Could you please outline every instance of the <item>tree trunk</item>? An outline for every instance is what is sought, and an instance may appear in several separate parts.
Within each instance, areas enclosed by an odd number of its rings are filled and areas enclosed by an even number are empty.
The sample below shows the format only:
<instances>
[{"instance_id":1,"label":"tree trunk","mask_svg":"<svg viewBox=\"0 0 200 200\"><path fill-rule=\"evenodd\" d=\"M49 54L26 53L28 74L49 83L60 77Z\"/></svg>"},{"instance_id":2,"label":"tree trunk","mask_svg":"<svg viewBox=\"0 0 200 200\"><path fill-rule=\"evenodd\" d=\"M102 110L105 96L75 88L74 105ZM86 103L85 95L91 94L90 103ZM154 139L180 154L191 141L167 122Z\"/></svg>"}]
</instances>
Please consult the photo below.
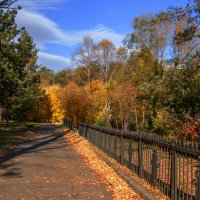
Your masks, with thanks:
<instances>
[{"instance_id":1,"label":"tree trunk","mask_svg":"<svg viewBox=\"0 0 200 200\"><path fill-rule=\"evenodd\" d=\"M127 131L128 125L128 123L124 122L124 131Z\"/></svg>"},{"instance_id":2,"label":"tree trunk","mask_svg":"<svg viewBox=\"0 0 200 200\"><path fill-rule=\"evenodd\" d=\"M138 132L139 131L138 118L137 111L135 111L136 124L136 131Z\"/></svg>"},{"instance_id":3,"label":"tree trunk","mask_svg":"<svg viewBox=\"0 0 200 200\"><path fill-rule=\"evenodd\" d=\"M3 110L0 106L0 122L2 122L2 114Z\"/></svg>"},{"instance_id":4,"label":"tree trunk","mask_svg":"<svg viewBox=\"0 0 200 200\"><path fill-rule=\"evenodd\" d=\"M116 119L116 125L117 131L119 129L118 126L118 121Z\"/></svg>"},{"instance_id":5,"label":"tree trunk","mask_svg":"<svg viewBox=\"0 0 200 200\"><path fill-rule=\"evenodd\" d=\"M124 130L124 121L123 119L121 123L122 123L121 127L122 125L121 129Z\"/></svg>"},{"instance_id":6,"label":"tree trunk","mask_svg":"<svg viewBox=\"0 0 200 200\"><path fill-rule=\"evenodd\" d=\"M142 119L143 129L145 128L145 110L143 109L142 115Z\"/></svg>"},{"instance_id":7,"label":"tree trunk","mask_svg":"<svg viewBox=\"0 0 200 200\"><path fill-rule=\"evenodd\" d=\"M6 112L6 126L8 126L9 122L9 109L7 107Z\"/></svg>"}]
</instances>

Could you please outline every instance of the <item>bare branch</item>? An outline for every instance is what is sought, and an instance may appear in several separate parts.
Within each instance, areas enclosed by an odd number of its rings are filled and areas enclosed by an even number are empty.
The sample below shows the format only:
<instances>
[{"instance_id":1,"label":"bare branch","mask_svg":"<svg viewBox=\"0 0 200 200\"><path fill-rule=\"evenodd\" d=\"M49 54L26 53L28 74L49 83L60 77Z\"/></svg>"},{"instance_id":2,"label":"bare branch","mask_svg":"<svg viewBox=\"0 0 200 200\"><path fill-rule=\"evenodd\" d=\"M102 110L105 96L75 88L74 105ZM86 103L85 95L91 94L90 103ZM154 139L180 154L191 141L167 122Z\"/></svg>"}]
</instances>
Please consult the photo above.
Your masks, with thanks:
<instances>
[{"instance_id":1,"label":"bare branch","mask_svg":"<svg viewBox=\"0 0 200 200\"><path fill-rule=\"evenodd\" d=\"M21 9L20 8L19 6L15 7L13 7L11 8L11 4L12 5L18 1L19 0L0 0L0 9Z\"/></svg>"}]
</instances>

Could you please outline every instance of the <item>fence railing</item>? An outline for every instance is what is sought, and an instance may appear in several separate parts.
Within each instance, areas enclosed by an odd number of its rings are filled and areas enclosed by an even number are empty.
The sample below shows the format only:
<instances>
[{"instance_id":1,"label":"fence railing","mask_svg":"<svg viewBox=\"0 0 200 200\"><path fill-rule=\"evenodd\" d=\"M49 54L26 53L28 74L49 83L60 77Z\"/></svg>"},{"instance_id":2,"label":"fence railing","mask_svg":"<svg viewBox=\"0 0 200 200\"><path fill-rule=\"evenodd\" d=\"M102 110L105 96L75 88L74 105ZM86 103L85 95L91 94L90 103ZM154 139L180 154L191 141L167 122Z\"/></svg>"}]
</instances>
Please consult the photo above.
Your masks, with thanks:
<instances>
[{"instance_id":1,"label":"fence railing","mask_svg":"<svg viewBox=\"0 0 200 200\"><path fill-rule=\"evenodd\" d=\"M200 152L200 148L198 144L166 139L157 135L133 132L118 130L84 123L80 123L78 129L79 129L79 133L93 144L123 165L127 167L140 177L159 189L163 194L167 195L170 199L175 200L179 199L184 200L200 200L200 164L199 160Z\"/></svg>"},{"instance_id":2,"label":"fence railing","mask_svg":"<svg viewBox=\"0 0 200 200\"><path fill-rule=\"evenodd\" d=\"M73 122L71 120L63 119L63 125L67 127L72 130L74 127Z\"/></svg>"}]
</instances>

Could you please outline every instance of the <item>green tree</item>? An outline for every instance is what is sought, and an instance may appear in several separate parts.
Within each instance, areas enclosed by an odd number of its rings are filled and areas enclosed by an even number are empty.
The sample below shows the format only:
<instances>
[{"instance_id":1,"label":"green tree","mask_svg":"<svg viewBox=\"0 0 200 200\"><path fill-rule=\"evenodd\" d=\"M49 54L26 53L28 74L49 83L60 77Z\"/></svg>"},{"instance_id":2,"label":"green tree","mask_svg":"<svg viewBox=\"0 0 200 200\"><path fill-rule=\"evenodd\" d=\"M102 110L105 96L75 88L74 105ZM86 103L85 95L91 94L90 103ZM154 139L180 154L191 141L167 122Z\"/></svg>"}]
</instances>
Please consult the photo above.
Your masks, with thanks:
<instances>
[{"instance_id":1,"label":"green tree","mask_svg":"<svg viewBox=\"0 0 200 200\"><path fill-rule=\"evenodd\" d=\"M46 87L50 86L54 84L54 78L55 74L53 70L46 68L48 67L43 66L39 68L38 73L40 77L40 79L42 86Z\"/></svg>"},{"instance_id":2,"label":"green tree","mask_svg":"<svg viewBox=\"0 0 200 200\"><path fill-rule=\"evenodd\" d=\"M19 75L15 70L19 71L16 66L15 63L17 55L15 38L18 36L19 32L15 23L15 17L18 11L14 10L9 10L5 11L2 9L0 9L0 30L1 28L0 35L0 59L1 57L0 66L0 92L1 96L0 101L0 106L4 108L6 108L7 112L7 122L8 120L9 110L12 104L13 100L13 98L16 94L18 90L20 84ZM3 6L6 1L5 2L1 2Z\"/></svg>"},{"instance_id":3,"label":"green tree","mask_svg":"<svg viewBox=\"0 0 200 200\"><path fill-rule=\"evenodd\" d=\"M54 84L58 84L62 86L68 85L66 84L69 83L73 78L73 73L71 69L69 67L68 69L59 71L59 72L54 75Z\"/></svg>"},{"instance_id":4,"label":"green tree","mask_svg":"<svg viewBox=\"0 0 200 200\"><path fill-rule=\"evenodd\" d=\"M21 116L22 120L26 118L27 111L32 107L34 102L38 100L37 99L39 95L39 89L40 91L39 84L39 76L36 70L37 70L38 66L36 62L37 62L37 53L38 51L31 37L27 32L26 30L22 30L19 37L18 42L16 45L17 54L17 58L15 64L17 66L18 71L15 71L16 73L18 72L18 78L20 81L20 85L18 89L18 93L16 95L14 99L15 100L14 105L15 115Z\"/></svg>"}]
</instances>

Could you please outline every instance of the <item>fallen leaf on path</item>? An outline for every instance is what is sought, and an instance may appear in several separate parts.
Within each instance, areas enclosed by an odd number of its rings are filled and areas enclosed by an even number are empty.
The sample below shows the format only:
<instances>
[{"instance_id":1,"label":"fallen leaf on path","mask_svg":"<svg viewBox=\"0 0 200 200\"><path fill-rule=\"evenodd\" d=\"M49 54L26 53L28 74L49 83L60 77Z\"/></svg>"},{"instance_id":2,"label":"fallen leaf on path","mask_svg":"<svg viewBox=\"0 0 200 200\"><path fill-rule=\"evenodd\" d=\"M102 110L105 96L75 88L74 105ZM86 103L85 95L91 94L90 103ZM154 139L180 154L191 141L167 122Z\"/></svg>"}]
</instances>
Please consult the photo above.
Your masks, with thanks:
<instances>
[{"instance_id":1,"label":"fallen leaf on path","mask_svg":"<svg viewBox=\"0 0 200 200\"><path fill-rule=\"evenodd\" d=\"M107 185L107 191L111 191L113 194L113 199L118 200L140 200L142 199L127 183L118 176L114 170L110 167L93 152L89 147L89 142L84 139L80 138L77 143L77 139L79 136L72 134L66 134L65 136L66 138L71 144L74 149L83 156L83 161L99 175L104 183Z\"/></svg>"}]
</instances>

